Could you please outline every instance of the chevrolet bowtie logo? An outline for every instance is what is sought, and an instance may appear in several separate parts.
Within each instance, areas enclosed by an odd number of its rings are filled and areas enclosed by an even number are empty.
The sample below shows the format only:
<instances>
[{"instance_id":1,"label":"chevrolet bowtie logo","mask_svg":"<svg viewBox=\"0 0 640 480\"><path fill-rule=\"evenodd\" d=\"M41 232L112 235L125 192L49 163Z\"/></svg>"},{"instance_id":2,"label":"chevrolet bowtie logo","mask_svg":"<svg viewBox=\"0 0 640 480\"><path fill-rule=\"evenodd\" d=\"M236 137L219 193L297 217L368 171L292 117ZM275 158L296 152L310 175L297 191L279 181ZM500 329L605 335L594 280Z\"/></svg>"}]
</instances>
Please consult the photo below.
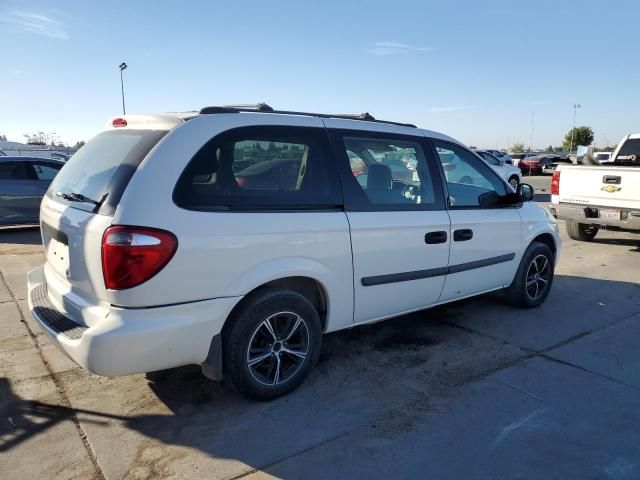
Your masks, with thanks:
<instances>
[{"instance_id":1,"label":"chevrolet bowtie logo","mask_svg":"<svg viewBox=\"0 0 640 480\"><path fill-rule=\"evenodd\" d=\"M601 188L601 190L609 193L613 193L621 190L621 187L620 187L613 185L606 185Z\"/></svg>"}]
</instances>

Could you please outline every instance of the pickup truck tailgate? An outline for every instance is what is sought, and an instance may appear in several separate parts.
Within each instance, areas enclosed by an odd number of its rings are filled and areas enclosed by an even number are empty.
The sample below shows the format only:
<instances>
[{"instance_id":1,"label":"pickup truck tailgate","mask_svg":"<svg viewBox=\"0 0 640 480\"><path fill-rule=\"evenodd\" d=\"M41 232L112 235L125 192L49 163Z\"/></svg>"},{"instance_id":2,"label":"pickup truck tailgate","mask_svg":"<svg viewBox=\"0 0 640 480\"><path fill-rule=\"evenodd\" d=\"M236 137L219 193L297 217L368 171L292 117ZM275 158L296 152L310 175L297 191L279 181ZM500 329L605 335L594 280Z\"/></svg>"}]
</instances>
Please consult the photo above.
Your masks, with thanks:
<instances>
[{"instance_id":1,"label":"pickup truck tailgate","mask_svg":"<svg viewBox=\"0 0 640 480\"><path fill-rule=\"evenodd\" d=\"M637 209L640 196L640 167L579 166L562 166L558 169L560 173L560 186L557 202L566 203L613 207L627 209Z\"/></svg>"}]
</instances>

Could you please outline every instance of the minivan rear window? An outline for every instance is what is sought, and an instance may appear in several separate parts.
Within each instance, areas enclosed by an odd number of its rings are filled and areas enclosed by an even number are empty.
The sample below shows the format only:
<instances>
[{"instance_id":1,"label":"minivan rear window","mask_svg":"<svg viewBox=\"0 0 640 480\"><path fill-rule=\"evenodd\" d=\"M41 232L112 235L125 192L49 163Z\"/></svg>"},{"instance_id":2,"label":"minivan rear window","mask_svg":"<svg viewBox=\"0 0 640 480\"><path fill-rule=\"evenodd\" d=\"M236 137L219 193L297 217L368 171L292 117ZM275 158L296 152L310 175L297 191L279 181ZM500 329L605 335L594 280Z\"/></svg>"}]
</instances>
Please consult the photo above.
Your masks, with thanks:
<instances>
[{"instance_id":1,"label":"minivan rear window","mask_svg":"<svg viewBox=\"0 0 640 480\"><path fill-rule=\"evenodd\" d=\"M102 214L113 215L124 190L136 169L150 150L168 132L153 130L133 130L108 131L101 133L92 139L72 156L52 182L46 196L67 203L71 207L88 211L97 211ZM87 198L85 202L71 200L72 196L81 196ZM99 202L98 206L92 202Z\"/></svg>"}]
</instances>

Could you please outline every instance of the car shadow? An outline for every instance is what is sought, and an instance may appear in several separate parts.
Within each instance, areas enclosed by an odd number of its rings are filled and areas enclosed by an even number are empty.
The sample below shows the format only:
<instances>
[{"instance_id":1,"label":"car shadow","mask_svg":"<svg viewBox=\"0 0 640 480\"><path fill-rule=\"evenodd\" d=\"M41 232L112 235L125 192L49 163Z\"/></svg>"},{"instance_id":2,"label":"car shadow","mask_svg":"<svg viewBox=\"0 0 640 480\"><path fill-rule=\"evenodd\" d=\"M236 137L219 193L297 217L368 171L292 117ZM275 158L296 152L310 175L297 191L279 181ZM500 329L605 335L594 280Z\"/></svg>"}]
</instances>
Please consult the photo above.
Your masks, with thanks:
<instances>
[{"instance_id":1,"label":"car shadow","mask_svg":"<svg viewBox=\"0 0 640 480\"><path fill-rule=\"evenodd\" d=\"M38 225L32 225L30 226L23 226L17 227L13 226L9 227L0 227L0 243L30 245L40 245L42 241L41 239L39 227Z\"/></svg>"},{"instance_id":2,"label":"car shadow","mask_svg":"<svg viewBox=\"0 0 640 480\"><path fill-rule=\"evenodd\" d=\"M634 247L630 251L636 252L640 252L640 238L636 239L622 238L603 238L596 236L592 243L607 245L616 245Z\"/></svg>"},{"instance_id":3,"label":"car shadow","mask_svg":"<svg viewBox=\"0 0 640 480\"><path fill-rule=\"evenodd\" d=\"M553 329L553 342L561 342L592 330L640 308L633 300L638 292L638 284L558 275L548 301L536 310L520 310L502 303L499 294L491 294L407 315L376 324L362 326L325 335L319 363L308 380L292 394L269 402L252 402L240 396L231 386L205 379L196 365L149 373L145 378L152 397L164 407L165 414L150 414L127 411L126 401L115 411L112 397L108 410L118 414L109 414L93 409L78 409L22 399L12 393L8 380L0 377L0 418L11 420L0 424L0 452L7 451L16 445L44 432L58 422L71 420L81 413L81 423L93 423L115 429L124 427L150 440L134 442L135 458L130 468L152 468L159 460L158 444L196 449L213 459L232 459L254 469L261 469L362 427L371 429L382 416L419 408L429 410L433 398L452 395L460 385L512 364L519 358L526 358L529 354L509 346L506 340L471 332L475 324L490 324L499 331L512 324L516 335L538 337ZM605 314L603 308L585 303L585 292L601 292L615 308L615 314ZM96 384L90 376L81 375L75 381L86 384L78 387L87 396L93 395L91 405L100 405L100 392L88 387ZM162 450L162 461L170 461L172 449ZM87 431L90 436L105 431L101 428ZM97 383L107 389L112 388L107 380Z\"/></svg>"}]
</instances>

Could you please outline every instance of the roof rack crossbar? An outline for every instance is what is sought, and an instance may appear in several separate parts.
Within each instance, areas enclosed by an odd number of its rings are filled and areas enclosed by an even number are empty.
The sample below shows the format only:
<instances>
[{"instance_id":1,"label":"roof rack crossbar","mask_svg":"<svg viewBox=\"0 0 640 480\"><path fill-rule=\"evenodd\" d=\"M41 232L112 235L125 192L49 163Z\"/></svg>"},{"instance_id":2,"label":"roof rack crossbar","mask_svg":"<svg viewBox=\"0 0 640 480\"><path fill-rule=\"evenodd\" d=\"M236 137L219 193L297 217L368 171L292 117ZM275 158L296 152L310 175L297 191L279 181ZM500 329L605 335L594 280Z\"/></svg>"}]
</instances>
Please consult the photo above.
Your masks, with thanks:
<instances>
[{"instance_id":1,"label":"roof rack crossbar","mask_svg":"<svg viewBox=\"0 0 640 480\"><path fill-rule=\"evenodd\" d=\"M310 116L321 118L336 118L354 120L367 121L394 125L406 127L417 128L414 124L382 120L377 119L367 112L359 114L327 114L307 112L276 110L265 103L259 103L257 104L213 106L205 107L200 110L200 114L236 113L243 112L252 112Z\"/></svg>"}]
</instances>

